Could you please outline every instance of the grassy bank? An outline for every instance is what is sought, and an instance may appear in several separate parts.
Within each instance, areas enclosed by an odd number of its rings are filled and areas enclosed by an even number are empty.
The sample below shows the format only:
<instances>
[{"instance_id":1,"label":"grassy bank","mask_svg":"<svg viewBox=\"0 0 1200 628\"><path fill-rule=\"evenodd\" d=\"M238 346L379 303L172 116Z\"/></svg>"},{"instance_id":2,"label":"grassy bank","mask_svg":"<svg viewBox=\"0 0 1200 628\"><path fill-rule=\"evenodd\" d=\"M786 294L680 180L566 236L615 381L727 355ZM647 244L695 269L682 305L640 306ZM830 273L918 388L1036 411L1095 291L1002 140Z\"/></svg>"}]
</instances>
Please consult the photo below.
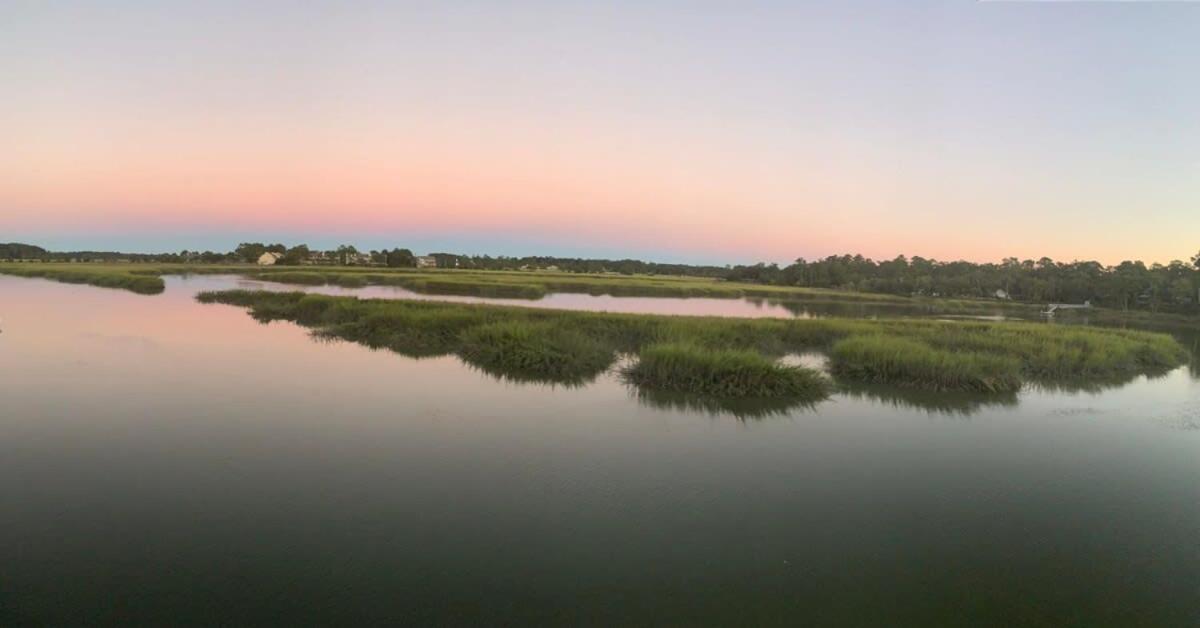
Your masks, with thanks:
<instances>
[{"instance_id":1,"label":"grassy bank","mask_svg":"<svg viewBox=\"0 0 1200 628\"><path fill-rule=\"evenodd\" d=\"M105 265L34 263L16 263L14 264L0 264L0 273L14 276L42 278L65 283L83 284L107 288L123 289L140 294L157 294L163 292L165 288L163 280L155 272L146 273L137 268L127 265L116 267Z\"/></svg>"},{"instance_id":2,"label":"grassy bank","mask_svg":"<svg viewBox=\"0 0 1200 628\"><path fill-rule=\"evenodd\" d=\"M307 285L394 285L422 294L439 295L458 295L536 300L553 293L586 294L596 296L684 298L755 299L790 302L904 307L927 313L973 313L1033 309L1029 305L987 300L916 298L873 293L862 293L812 288L758 285L690 277L596 275L536 272L342 268L291 270L274 268L248 271L246 275L267 281Z\"/></svg>"},{"instance_id":3,"label":"grassy bank","mask_svg":"<svg viewBox=\"0 0 1200 628\"><path fill-rule=\"evenodd\" d=\"M231 274L276 283L310 286L333 285L352 288L373 285L396 286L421 294L475 296L489 298L538 300L552 293L588 294L593 296L745 299L762 300L803 309L805 304L829 308L884 308L894 315L1028 313L1034 311L1034 306L989 300L921 298L809 288L736 283L704 278L663 276L572 274L557 272L478 271L447 269L407 269L340 266L306 266L262 267L248 264L64 263L22 263L0 263L0 272L127 289L145 293L162 290L161 281L152 279L166 275L207 274ZM149 280L131 280L131 276L153 278Z\"/></svg>"},{"instance_id":4,"label":"grassy bank","mask_svg":"<svg viewBox=\"0 0 1200 628\"><path fill-rule=\"evenodd\" d=\"M639 388L738 397L790 396L813 399L823 396L809 371L792 371L778 365L774 359L789 353L819 350L830 356L830 369L839 380L897 385L919 390L1010 392L1026 384L1126 380L1140 374L1160 372L1186 362L1188 353L1170 336L1154 333L1026 323L911 320L784 319L750 319L612 314L499 306L393 300L363 300L310 294L231 290L198 295L199 301L246 306L259 321L288 320L316 329L318 333L416 357L452 354L487 372L516 379L566 383L581 383L608 369L620 353L639 359L625 374Z\"/></svg>"}]
</instances>

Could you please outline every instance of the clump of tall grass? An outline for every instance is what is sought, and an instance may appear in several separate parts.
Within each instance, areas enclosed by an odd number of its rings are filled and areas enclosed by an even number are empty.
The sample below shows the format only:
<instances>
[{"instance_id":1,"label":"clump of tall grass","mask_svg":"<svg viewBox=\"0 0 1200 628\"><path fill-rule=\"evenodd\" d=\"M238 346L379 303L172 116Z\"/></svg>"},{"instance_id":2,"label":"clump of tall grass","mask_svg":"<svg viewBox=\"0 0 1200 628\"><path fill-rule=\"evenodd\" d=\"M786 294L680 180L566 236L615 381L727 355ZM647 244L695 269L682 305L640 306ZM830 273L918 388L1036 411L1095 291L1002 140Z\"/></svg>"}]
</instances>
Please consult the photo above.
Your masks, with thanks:
<instances>
[{"instance_id":1,"label":"clump of tall grass","mask_svg":"<svg viewBox=\"0 0 1200 628\"><path fill-rule=\"evenodd\" d=\"M637 362L622 371L627 381L642 388L666 391L685 392L716 397L789 397L810 400L822 399L828 396L830 387L828 380L815 370L797 366L783 365L754 351L733 349L712 350L685 343L662 343L649 346L641 350Z\"/></svg>"},{"instance_id":2,"label":"clump of tall grass","mask_svg":"<svg viewBox=\"0 0 1200 628\"><path fill-rule=\"evenodd\" d=\"M466 330L460 335L458 354L467 362L491 374L510 379L551 381L557 383L574 384L588 381L607 369L615 358L613 350L599 342L567 327L548 323L534 323L518 321L509 321L476 326Z\"/></svg>"},{"instance_id":3,"label":"clump of tall grass","mask_svg":"<svg viewBox=\"0 0 1200 628\"><path fill-rule=\"evenodd\" d=\"M861 381L941 391L964 390L993 393L1017 391L1022 387L1021 363L1014 357L970 352L954 352L935 349L920 341L879 334L853 336L836 342L830 352L832 372L839 376Z\"/></svg>"},{"instance_id":4,"label":"clump of tall grass","mask_svg":"<svg viewBox=\"0 0 1200 628\"><path fill-rule=\"evenodd\" d=\"M1094 328L1007 322L993 323L973 322L953 323L938 321L888 321L883 324L887 330L924 343L935 349L957 353L966 352L1010 357L1019 360L1023 374L1030 379L1049 381L1084 378L1119 379L1145 372L1154 372L1175 367L1187 360L1187 354L1177 341L1166 335L1147 332L1124 330L1099 330Z\"/></svg>"}]
</instances>

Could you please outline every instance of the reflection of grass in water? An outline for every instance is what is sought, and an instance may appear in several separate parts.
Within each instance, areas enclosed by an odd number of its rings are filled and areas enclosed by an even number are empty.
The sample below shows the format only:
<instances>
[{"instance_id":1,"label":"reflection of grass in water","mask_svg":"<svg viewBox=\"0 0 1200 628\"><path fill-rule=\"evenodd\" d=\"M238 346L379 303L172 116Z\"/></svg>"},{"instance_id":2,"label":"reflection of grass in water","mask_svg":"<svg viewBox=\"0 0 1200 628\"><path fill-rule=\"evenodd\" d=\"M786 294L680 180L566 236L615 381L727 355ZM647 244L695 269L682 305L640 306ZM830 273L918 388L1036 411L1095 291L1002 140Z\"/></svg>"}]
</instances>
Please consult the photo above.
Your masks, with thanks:
<instances>
[{"instance_id":1,"label":"reflection of grass in water","mask_svg":"<svg viewBox=\"0 0 1200 628\"><path fill-rule=\"evenodd\" d=\"M1191 359L1189 365L1190 374L1195 378L1200 379L1200 341L1193 344L1191 351Z\"/></svg>"},{"instance_id":2,"label":"reflection of grass in water","mask_svg":"<svg viewBox=\"0 0 1200 628\"><path fill-rule=\"evenodd\" d=\"M992 394L950 391L934 393L895 386L854 383L843 383L838 391L851 398L873 400L899 408L916 409L932 414L939 414L957 416L970 416L988 407L1012 407L1018 404L1018 395L1013 392L991 393Z\"/></svg>"},{"instance_id":3,"label":"reflection of grass in water","mask_svg":"<svg viewBox=\"0 0 1200 628\"><path fill-rule=\"evenodd\" d=\"M712 415L731 415L741 420L783 417L801 411L810 411L816 406L812 400L789 397L742 397L736 398L701 395L672 391L665 391L632 387L638 401L646 405L657 409L690 412L700 412Z\"/></svg>"},{"instance_id":4,"label":"reflection of grass in water","mask_svg":"<svg viewBox=\"0 0 1200 628\"><path fill-rule=\"evenodd\" d=\"M508 378L554 382L583 382L609 367L616 353L641 354L645 367L640 384L714 394L795 396L799 391L780 373L791 373L774 359L791 352L818 351L831 355L830 368L840 380L897 383L928 390L1012 391L1025 382L1104 383L1171 368L1187 361L1186 351L1169 336L1142 332L1008 322L952 322L915 320L753 319L616 314L438 302L371 300L298 293L233 291L198 294L198 300L247 306L258 320L288 320L321 330L323 334L418 357L456 353L475 366Z\"/></svg>"},{"instance_id":5,"label":"reflection of grass in water","mask_svg":"<svg viewBox=\"0 0 1200 628\"><path fill-rule=\"evenodd\" d=\"M1168 376L1175 368L1153 368L1141 373L1124 373L1107 377L1088 379L1069 378L1057 380L1047 379L1033 379L1029 385L1034 389L1046 392L1077 393L1096 393L1126 385L1143 376L1148 380L1162 379Z\"/></svg>"}]
</instances>

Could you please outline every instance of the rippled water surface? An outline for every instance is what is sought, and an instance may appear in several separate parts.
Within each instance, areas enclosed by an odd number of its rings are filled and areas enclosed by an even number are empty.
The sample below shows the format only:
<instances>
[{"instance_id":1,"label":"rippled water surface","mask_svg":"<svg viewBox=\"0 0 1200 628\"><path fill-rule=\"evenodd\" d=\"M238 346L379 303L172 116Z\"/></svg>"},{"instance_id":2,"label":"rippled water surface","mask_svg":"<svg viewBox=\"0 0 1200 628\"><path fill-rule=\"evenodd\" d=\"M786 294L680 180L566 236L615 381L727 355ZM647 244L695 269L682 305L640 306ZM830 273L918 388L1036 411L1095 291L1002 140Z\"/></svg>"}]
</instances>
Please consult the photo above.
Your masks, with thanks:
<instances>
[{"instance_id":1,"label":"rippled water surface","mask_svg":"<svg viewBox=\"0 0 1200 628\"><path fill-rule=\"evenodd\" d=\"M167 292L156 297L0 275L0 624L494 624L1079 625L1196 625L1200 610L1200 383L1188 368L1097 392L1027 391L1009 398L907 394L885 389L853 389L816 406L755 419L668 400L639 399L610 374L580 389L499 382L449 357L415 360L346 343L317 342L292 323L257 324L240 308L195 303L196 290L236 286L243 281L225 277L167 278ZM793 315L777 305L728 300L626 299L555 295L542 305L597 304L620 311Z\"/></svg>"}]
</instances>

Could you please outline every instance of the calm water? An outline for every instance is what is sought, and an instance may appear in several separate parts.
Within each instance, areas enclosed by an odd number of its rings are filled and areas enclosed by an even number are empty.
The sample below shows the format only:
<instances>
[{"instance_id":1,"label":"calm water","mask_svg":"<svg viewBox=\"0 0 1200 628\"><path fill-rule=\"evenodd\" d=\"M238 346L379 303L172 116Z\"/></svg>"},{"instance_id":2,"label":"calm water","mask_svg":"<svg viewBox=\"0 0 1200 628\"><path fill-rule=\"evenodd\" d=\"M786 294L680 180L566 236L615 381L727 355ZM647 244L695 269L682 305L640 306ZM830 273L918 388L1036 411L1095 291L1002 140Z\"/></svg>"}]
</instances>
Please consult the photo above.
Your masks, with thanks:
<instances>
[{"instance_id":1,"label":"calm water","mask_svg":"<svg viewBox=\"0 0 1200 628\"><path fill-rule=\"evenodd\" d=\"M682 298L660 297L620 297L571 293L551 293L537 300L450 295L429 295L416 293L398 286L369 286L358 288L347 288L329 285L323 286L290 285L229 276L202 275L175 279L192 289L201 290L241 288L252 290L302 291L369 298L430 300L469 303L487 303L538 308L671 315L704 315L754 318L765 317L873 316L919 314L922 308L868 304L789 301L761 299Z\"/></svg>"},{"instance_id":2,"label":"calm water","mask_svg":"<svg viewBox=\"0 0 1200 628\"><path fill-rule=\"evenodd\" d=\"M169 279L166 293L153 297L0 275L0 624L497 624L1078 625L1197 625L1200 607L1200 381L1186 369L1096 393L1029 391L1013 398L925 397L868 389L762 421L641 401L611 376L576 390L498 382L447 357L418 361L345 343L318 343L291 323L260 325L239 308L194 303L194 290L234 284L229 278Z\"/></svg>"}]
</instances>

